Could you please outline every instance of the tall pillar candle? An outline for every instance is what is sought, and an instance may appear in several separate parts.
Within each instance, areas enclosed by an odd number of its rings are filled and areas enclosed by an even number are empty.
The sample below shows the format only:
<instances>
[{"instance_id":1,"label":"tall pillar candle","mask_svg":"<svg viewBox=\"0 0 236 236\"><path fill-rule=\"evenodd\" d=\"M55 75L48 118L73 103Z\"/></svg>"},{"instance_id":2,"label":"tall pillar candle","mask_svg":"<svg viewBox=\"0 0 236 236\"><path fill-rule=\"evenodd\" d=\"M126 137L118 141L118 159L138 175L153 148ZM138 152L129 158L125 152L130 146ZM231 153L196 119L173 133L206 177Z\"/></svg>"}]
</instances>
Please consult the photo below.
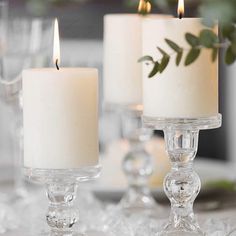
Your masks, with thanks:
<instances>
[{"instance_id":1,"label":"tall pillar candle","mask_svg":"<svg viewBox=\"0 0 236 236\"><path fill-rule=\"evenodd\" d=\"M142 103L142 66L136 61L142 56L142 44L141 27L142 17L137 14L112 14L104 16L104 99L106 104L119 104L123 105L138 104Z\"/></svg>"},{"instance_id":2,"label":"tall pillar candle","mask_svg":"<svg viewBox=\"0 0 236 236\"><path fill-rule=\"evenodd\" d=\"M67 169L80 168L86 166L92 166L98 164L98 73L96 69L88 68L61 68L58 70L53 68L31 69L23 71L23 114L24 136L24 166L32 168L53 169Z\"/></svg>"},{"instance_id":3,"label":"tall pillar candle","mask_svg":"<svg viewBox=\"0 0 236 236\"><path fill-rule=\"evenodd\" d=\"M142 104L142 65L136 61L142 56L142 21L147 18L152 18L154 19L172 17L168 15L151 14L146 16L142 16L138 14L109 14L104 17L104 99L106 104L133 105ZM156 26L151 30L156 31Z\"/></svg>"},{"instance_id":4,"label":"tall pillar candle","mask_svg":"<svg viewBox=\"0 0 236 236\"><path fill-rule=\"evenodd\" d=\"M185 40L185 33L189 32L198 36L201 30L205 28L201 23L201 19L197 18L187 18L179 19L175 18L169 19L149 19L147 18L143 20L143 55L151 55L157 60L161 58L161 54L157 51L157 46L165 50L167 53L172 55L168 66L163 73L159 73L151 79L147 78L151 68L143 64L143 96L144 116L150 117L171 118L181 118L204 117L215 116L218 112L218 66L217 61L213 63L211 60L211 55L212 51L207 49L202 49L199 58L192 64L185 67L183 59L178 68L175 64L175 58L174 51L165 43L165 37L175 42L183 48L188 49L190 47ZM185 50L183 58L186 58L186 50ZM158 30L153 31L154 27Z\"/></svg>"}]
</instances>

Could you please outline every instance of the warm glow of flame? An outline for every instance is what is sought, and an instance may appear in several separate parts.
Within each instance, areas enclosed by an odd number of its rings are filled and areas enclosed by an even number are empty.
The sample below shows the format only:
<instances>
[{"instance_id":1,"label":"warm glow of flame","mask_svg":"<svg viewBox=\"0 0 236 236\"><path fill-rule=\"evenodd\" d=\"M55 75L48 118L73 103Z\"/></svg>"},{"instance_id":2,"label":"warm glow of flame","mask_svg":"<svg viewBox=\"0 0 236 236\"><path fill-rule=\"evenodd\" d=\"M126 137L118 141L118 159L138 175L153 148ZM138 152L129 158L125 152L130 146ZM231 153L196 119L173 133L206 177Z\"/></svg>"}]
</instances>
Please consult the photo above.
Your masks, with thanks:
<instances>
[{"instance_id":1,"label":"warm glow of flame","mask_svg":"<svg viewBox=\"0 0 236 236\"><path fill-rule=\"evenodd\" d=\"M138 12L140 12L144 9L145 1L143 0L141 0L139 1Z\"/></svg>"},{"instance_id":2,"label":"warm glow of flame","mask_svg":"<svg viewBox=\"0 0 236 236\"><path fill-rule=\"evenodd\" d=\"M151 12L151 7L152 7L150 2L146 2L146 12L149 13Z\"/></svg>"},{"instance_id":3,"label":"warm glow of flame","mask_svg":"<svg viewBox=\"0 0 236 236\"><path fill-rule=\"evenodd\" d=\"M151 12L151 3L148 1L144 0L140 0L139 2L138 11L140 13L145 13L147 14Z\"/></svg>"},{"instance_id":4,"label":"warm glow of flame","mask_svg":"<svg viewBox=\"0 0 236 236\"><path fill-rule=\"evenodd\" d=\"M178 8L177 12L179 17L182 18L184 14L184 0L179 0L178 3Z\"/></svg>"},{"instance_id":5,"label":"warm glow of flame","mask_svg":"<svg viewBox=\"0 0 236 236\"><path fill-rule=\"evenodd\" d=\"M59 66L60 62L60 48L59 33L58 21L59 20L55 19L54 30L54 38L53 53L53 62Z\"/></svg>"}]
</instances>

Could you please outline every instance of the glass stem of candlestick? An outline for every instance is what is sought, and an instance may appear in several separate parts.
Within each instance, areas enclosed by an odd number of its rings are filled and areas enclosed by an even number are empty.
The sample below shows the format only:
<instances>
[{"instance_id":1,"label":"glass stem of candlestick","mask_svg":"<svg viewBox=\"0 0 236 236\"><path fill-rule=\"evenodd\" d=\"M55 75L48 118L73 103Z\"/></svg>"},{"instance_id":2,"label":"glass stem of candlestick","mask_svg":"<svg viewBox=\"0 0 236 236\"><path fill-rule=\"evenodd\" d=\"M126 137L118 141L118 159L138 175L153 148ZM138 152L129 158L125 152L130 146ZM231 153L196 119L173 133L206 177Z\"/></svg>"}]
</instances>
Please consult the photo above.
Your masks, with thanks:
<instances>
[{"instance_id":1,"label":"glass stem of candlestick","mask_svg":"<svg viewBox=\"0 0 236 236\"><path fill-rule=\"evenodd\" d=\"M164 188L165 192L171 203L171 212L170 216L169 221L165 228L165 232L177 233L182 230L187 232L192 236L191 232L197 235L203 235L205 234L201 231L193 212L193 203L195 199L200 191L201 184L199 177L193 168L193 161L195 157L197 152L198 142L198 138L199 130L195 129L183 129L169 126L164 131L165 137L166 147L172 166L170 173L166 177L164 181Z\"/></svg>"},{"instance_id":2,"label":"glass stem of candlestick","mask_svg":"<svg viewBox=\"0 0 236 236\"><path fill-rule=\"evenodd\" d=\"M156 203L154 199L151 194L151 192L148 186L148 181L153 171L153 166L152 157L145 151L143 143L133 144L131 142L131 149L124 158L123 163L123 170L127 178L128 184L128 188L121 201L121 205L125 213L131 214L141 210L146 212L151 211L156 207Z\"/></svg>"},{"instance_id":3,"label":"glass stem of candlestick","mask_svg":"<svg viewBox=\"0 0 236 236\"><path fill-rule=\"evenodd\" d=\"M24 168L24 174L32 181L38 183L43 183L46 187L46 191L49 202L49 206L46 215L46 219L47 223L50 228L50 234L44 232L39 235L62 236L84 236L76 226L78 222L79 218L78 210L74 204L74 201L76 197L78 185L81 182L92 180L96 179L100 174L101 170L101 167L98 163L98 165L79 168L80 169L50 169Z\"/></svg>"},{"instance_id":4,"label":"glass stem of candlestick","mask_svg":"<svg viewBox=\"0 0 236 236\"><path fill-rule=\"evenodd\" d=\"M122 117L122 129L123 137L128 140L130 145L130 149L123 159L122 167L123 171L127 178L128 188L122 198L120 202L120 206L126 215L131 215L135 213L141 213L154 218L160 217L162 212L162 207L157 204L152 195L150 189L148 185L149 180L153 172L153 159L150 155L146 150L145 146L147 142L151 139L153 132L151 129L142 127L142 114L141 110L135 109L129 109L123 110Z\"/></svg>"},{"instance_id":5,"label":"glass stem of candlestick","mask_svg":"<svg viewBox=\"0 0 236 236\"><path fill-rule=\"evenodd\" d=\"M77 183L67 183L58 179L58 180L52 182L46 183L47 195L49 200L49 204L48 211L46 215L47 224L51 227L51 236L64 235L72 235L73 226L77 223L78 219L78 213L76 209L73 204L76 196L77 188Z\"/></svg>"},{"instance_id":6,"label":"glass stem of candlestick","mask_svg":"<svg viewBox=\"0 0 236 236\"><path fill-rule=\"evenodd\" d=\"M197 235L203 236L205 234L200 228L193 211L193 203L200 191L201 185L199 177L193 167L193 162L197 152L199 132L201 130L212 129L220 127L222 119L221 114L217 114L216 116L199 118L168 118L150 117L144 116L143 121L145 126L158 130L164 130L166 149L172 165L172 169L167 175L164 181L164 190L171 203L171 211L168 223L166 225L159 235L164 236L186 236Z\"/></svg>"}]
</instances>

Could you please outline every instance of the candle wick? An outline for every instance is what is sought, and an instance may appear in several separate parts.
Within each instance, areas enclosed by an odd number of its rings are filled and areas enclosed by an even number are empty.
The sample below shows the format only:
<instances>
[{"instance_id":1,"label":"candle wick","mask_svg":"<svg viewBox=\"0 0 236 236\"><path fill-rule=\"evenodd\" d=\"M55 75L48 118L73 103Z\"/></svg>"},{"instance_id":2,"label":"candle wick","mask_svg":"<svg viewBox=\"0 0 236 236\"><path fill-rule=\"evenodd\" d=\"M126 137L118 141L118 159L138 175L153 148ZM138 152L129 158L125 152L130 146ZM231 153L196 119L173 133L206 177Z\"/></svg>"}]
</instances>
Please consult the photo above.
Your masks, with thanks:
<instances>
[{"instance_id":1,"label":"candle wick","mask_svg":"<svg viewBox=\"0 0 236 236\"><path fill-rule=\"evenodd\" d=\"M57 70L59 70L58 61L58 60L57 58L55 63Z\"/></svg>"},{"instance_id":2,"label":"candle wick","mask_svg":"<svg viewBox=\"0 0 236 236\"><path fill-rule=\"evenodd\" d=\"M183 18L183 14L181 13L179 13L179 19L182 19Z\"/></svg>"}]
</instances>

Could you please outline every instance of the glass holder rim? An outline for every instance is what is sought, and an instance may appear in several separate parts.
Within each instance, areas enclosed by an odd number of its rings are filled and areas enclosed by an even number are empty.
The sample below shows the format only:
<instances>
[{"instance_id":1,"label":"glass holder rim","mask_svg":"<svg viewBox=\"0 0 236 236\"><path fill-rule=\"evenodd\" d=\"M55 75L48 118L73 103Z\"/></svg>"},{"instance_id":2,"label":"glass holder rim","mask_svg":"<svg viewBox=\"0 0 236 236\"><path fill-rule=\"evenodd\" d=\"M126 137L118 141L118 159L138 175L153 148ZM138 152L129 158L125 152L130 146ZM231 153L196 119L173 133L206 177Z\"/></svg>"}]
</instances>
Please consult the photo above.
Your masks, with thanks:
<instances>
[{"instance_id":1,"label":"glass holder rim","mask_svg":"<svg viewBox=\"0 0 236 236\"><path fill-rule=\"evenodd\" d=\"M142 119L144 127L150 128L158 130L162 130L166 129L170 127L178 129L192 130L194 129L199 130L203 130L219 128L221 126L222 122L222 116L219 112L216 116L204 117L183 118L175 118L155 117L143 116Z\"/></svg>"},{"instance_id":2,"label":"glass holder rim","mask_svg":"<svg viewBox=\"0 0 236 236\"><path fill-rule=\"evenodd\" d=\"M98 165L91 166L87 166L79 168L63 169L45 169L41 168L23 167L23 172L25 177L31 181L38 183L46 183L52 181L56 179L62 179L67 178L68 181L73 179L77 182L82 182L90 180L94 180L100 176L102 167L101 168L101 164L96 164Z\"/></svg>"}]
</instances>

